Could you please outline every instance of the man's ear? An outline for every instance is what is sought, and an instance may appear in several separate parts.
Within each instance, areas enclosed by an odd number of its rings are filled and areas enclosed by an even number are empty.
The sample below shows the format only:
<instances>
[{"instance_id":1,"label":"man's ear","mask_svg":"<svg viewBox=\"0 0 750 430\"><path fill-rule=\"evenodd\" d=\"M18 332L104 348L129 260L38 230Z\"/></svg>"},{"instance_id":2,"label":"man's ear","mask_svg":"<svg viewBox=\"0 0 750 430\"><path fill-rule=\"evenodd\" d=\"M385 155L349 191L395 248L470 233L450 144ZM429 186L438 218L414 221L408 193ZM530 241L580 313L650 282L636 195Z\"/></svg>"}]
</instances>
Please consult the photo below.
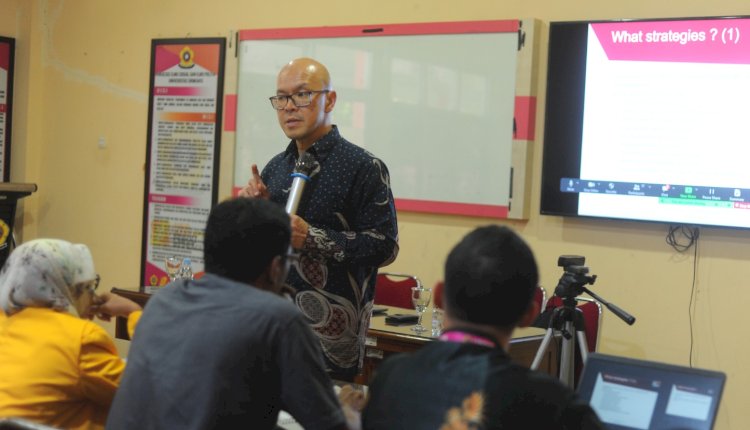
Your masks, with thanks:
<instances>
[{"instance_id":1,"label":"man's ear","mask_svg":"<svg viewBox=\"0 0 750 430\"><path fill-rule=\"evenodd\" d=\"M336 91L332 90L326 94L325 108L325 112L328 113L332 112L333 109L335 105L337 99L337 95Z\"/></svg>"},{"instance_id":2,"label":"man's ear","mask_svg":"<svg viewBox=\"0 0 750 430\"><path fill-rule=\"evenodd\" d=\"M535 320L538 316L540 312L540 304L536 300L532 300L529 305L527 309L524 313L519 321L518 327L527 327L531 325Z\"/></svg>"},{"instance_id":3,"label":"man's ear","mask_svg":"<svg viewBox=\"0 0 750 430\"><path fill-rule=\"evenodd\" d=\"M285 264L284 259L281 255L277 255L272 259L268 269L269 271L269 278L271 282L278 285L283 284L286 275L285 270Z\"/></svg>"},{"instance_id":4,"label":"man's ear","mask_svg":"<svg viewBox=\"0 0 750 430\"><path fill-rule=\"evenodd\" d=\"M261 275L257 278L255 285L257 287L272 292L277 293L283 283L285 274L284 262L282 256L279 255L274 257Z\"/></svg>"}]
</instances>

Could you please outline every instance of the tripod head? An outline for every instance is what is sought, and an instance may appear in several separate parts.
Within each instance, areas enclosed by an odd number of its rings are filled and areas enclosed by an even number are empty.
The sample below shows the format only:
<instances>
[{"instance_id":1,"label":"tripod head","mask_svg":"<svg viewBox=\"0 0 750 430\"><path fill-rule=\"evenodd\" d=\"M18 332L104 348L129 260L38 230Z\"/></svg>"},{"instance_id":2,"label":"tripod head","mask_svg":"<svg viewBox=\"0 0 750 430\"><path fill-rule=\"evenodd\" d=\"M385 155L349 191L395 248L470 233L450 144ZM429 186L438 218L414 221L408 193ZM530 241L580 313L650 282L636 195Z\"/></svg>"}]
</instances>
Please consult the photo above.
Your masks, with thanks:
<instances>
[{"instance_id":1,"label":"tripod head","mask_svg":"<svg viewBox=\"0 0 750 430\"><path fill-rule=\"evenodd\" d=\"M635 318L620 308L608 302L585 287L585 285L593 285L597 277L596 275L588 275L589 269L584 265L585 261L585 257L572 255L563 255L558 258L558 266L564 268L564 272L559 281L555 291L555 295L561 298L564 306L570 308L575 308L576 304L575 298L584 292L588 294L601 303L608 309L625 322L631 326L635 321Z\"/></svg>"},{"instance_id":2,"label":"tripod head","mask_svg":"<svg viewBox=\"0 0 750 430\"><path fill-rule=\"evenodd\" d=\"M559 281L554 294L562 299L564 305L575 307L575 298L587 290L583 287L589 284L594 285L597 275L588 275L589 269L584 265L585 261L585 257L581 256L567 255L563 255L558 258L558 266L564 268L564 272Z\"/></svg>"}]
</instances>

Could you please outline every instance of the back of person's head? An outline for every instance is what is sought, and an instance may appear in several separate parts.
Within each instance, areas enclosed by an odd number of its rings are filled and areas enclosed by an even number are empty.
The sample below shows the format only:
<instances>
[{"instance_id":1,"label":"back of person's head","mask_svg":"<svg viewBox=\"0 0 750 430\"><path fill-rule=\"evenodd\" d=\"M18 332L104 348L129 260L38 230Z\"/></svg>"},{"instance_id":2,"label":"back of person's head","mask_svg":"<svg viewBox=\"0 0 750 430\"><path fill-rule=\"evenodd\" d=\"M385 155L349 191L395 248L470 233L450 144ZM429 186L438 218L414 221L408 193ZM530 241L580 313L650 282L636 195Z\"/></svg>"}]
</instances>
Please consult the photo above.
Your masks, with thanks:
<instances>
[{"instance_id":1,"label":"back of person's head","mask_svg":"<svg viewBox=\"0 0 750 430\"><path fill-rule=\"evenodd\" d=\"M23 243L12 252L0 271L0 307L7 314L15 313L26 307L45 307L62 311L67 310L75 313L83 310L77 308L86 286L93 286L97 278L92 257L88 247L81 244L75 244L59 239L49 239L43 238Z\"/></svg>"},{"instance_id":2,"label":"back of person's head","mask_svg":"<svg viewBox=\"0 0 750 430\"><path fill-rule=\"evenodd\" d=\"M265 270L276 256L285 255L288 249L291 235L289 217L280 205L263 199L235 198L221 203L214 207L209 215L204 238L204 256L206 272L215 274L244 283L250 283L256 280Z\"/></svg>"},{"instance_id":3,"label":"back of person's head","mask_svg":"<svg viewBox=\"0 0 750 430\"><path fill-rule=\"evenodd\" d=\"M515 233L506 227L494 226L488 226L475 229L461 240L450 253L445 263L444 301L446 309L452 318L472 323L508 328L512 327L519 321L530 304L538 281L538 270L531 248Z\"/></svg>"}]
</instances>

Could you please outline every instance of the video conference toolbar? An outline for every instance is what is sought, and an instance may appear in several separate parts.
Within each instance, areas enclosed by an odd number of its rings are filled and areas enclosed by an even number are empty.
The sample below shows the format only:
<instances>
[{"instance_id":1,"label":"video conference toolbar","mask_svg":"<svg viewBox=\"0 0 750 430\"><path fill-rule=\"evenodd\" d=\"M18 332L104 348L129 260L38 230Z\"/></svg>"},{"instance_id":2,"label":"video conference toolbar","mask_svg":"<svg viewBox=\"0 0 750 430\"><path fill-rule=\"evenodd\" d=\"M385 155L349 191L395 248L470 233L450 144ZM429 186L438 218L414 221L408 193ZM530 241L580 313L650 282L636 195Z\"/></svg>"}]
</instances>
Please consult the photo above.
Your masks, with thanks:
<instances>
[{"instance_id":1,"label":"video conference toolbar","mask_svg":"<svg viewBox=\"0 0 750 430\"><path fill-rule=\"evenodd\" d=\"M727 187L715 187L699 185L665 184L620 182L596 180L587 180L576 178L562 178L560 182L560 191L570 193L587 193L660 198L662 203L691 204L707 206L745 208L750 210L750 189Z\"/></svg>"}]
</instances>

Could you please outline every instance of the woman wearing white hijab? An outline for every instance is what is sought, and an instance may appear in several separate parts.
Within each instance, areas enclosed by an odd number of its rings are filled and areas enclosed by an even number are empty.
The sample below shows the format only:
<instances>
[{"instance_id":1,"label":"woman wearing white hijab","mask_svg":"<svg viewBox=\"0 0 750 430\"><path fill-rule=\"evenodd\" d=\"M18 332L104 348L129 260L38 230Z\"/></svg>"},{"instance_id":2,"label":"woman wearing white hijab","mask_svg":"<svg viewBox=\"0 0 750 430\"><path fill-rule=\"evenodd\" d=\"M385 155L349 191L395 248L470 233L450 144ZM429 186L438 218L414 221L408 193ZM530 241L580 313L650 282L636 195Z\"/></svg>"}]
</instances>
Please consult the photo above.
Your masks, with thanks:
<instances>
[{"instance_id":1,"label":"woman wearing white hijab","mask_svg":"<svg viewBox=\"0 0 750 430\"><path fill-rule=\"evenodd\" d=\"M0 272L0 388L0 417L18 417L65 429L102 429L106 420L106 415L124 369L124 362L118 355L112 340L102 328L87 320L96 315L106 319L112 316L128 316L131 330L139 314L140 306L130 300L108 293L97 297L94 292L99 284L89 249L84 245L53 239L40 239L24 243L13 251Z\"/></svg>"}]
</instances>

